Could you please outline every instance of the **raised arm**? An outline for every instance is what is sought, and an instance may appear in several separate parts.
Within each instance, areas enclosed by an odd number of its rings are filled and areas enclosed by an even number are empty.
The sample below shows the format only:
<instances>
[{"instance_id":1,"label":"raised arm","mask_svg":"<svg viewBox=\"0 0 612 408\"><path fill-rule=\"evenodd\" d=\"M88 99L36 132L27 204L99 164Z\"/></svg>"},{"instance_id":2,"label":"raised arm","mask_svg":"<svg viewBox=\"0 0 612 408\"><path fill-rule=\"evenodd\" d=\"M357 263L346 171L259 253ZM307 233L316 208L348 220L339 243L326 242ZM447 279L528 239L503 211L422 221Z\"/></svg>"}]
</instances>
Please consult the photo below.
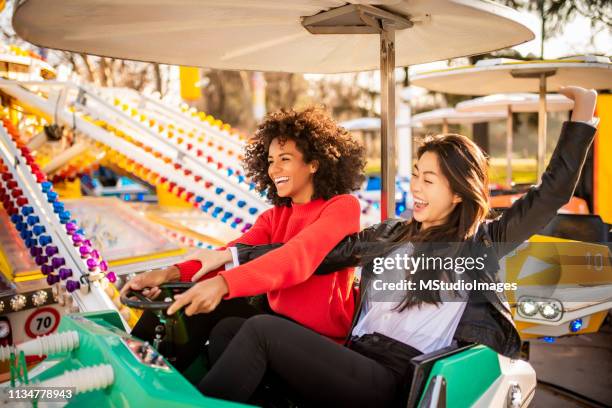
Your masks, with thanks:
<instances>
[{"instance_id":1,"label":"raised arm","mask_svg":"<svg viewBox=\"0 0 612 408\"><path fill-rule=\"evenodd\" d=\"M488 224L488 232L496 247L498 257L502 257L512 249L538 232L547 225L561 207L571 199L579 179L581 170L585 162L588 151L592 143L596 130L590 122L592 121L597 96L595 92L576 87L568 87L559 91L575 101L575 105L571 121L564 123L559 140L539 185L531 188L524 196L519 199L497 219Z\"/></svg>"}]
</instances>

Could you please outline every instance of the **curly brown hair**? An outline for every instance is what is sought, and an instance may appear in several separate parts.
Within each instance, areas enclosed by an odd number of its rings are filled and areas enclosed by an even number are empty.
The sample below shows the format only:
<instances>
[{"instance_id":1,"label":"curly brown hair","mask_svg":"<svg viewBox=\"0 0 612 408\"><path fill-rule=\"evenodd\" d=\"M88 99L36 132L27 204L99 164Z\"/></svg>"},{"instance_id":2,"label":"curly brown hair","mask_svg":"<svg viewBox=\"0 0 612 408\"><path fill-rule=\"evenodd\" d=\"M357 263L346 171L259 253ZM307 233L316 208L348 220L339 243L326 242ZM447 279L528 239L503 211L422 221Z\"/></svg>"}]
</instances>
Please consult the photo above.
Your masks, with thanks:
<instances>
[{"instance_id":1,"label":"curly brown hair","mask_svg":"<svg viewBox=\"0 0 612 408\"><path fill-rule=\"evenodd\" d=\"M316 160L319 165L313 179L314 189L313 199L322 198L327 200L336 195L349 193L359 188L364 179L365 156L363 147L353 139L347 130L337 125L322 107L312 106L300 111L282 109L277 112L269 114L258 127L253 138L247 144L244 160L245 174L255 183L257 191L267 193L267 197L274 206L290 206L291 198L278 196L273 180L268 176L268 153L271 142L277 138L282 143L292 139L303 156L304 163L310 163Z\"/></svg>"}]
</instances>

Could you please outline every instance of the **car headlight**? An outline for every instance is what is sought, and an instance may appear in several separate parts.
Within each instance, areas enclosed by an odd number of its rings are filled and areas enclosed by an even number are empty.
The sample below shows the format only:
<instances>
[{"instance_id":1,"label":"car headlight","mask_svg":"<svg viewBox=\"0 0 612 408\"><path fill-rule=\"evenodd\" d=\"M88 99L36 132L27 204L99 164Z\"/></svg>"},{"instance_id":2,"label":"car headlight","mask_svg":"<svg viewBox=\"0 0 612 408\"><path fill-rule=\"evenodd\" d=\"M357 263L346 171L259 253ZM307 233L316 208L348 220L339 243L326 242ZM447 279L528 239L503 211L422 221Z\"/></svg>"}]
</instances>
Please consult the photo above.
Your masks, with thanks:
<instances>
[{"instance_id":1,"label":"car headlight","mask_svg":"<svg viewBox=\"0 0 612 408\"><path fill-rule=\"evenodd\" d=\"M539 306L539 311L542 316L547 319L551 320L555 320L561 315L561 311L558 305L554 302L541 302Z\"/></svg>"},{"instance_id":2,"label":"car headlight","mask_svg":"<svg viewBox=\"0 0 612 408\"><path fill-rule=\"evenodd\" d=\"M563 312L563 307L560 301L553 299L529 297L520 297L517 303L517 310L519 315L524 318L544 320L555 321L559 320Z\"/></svg>"},{"instance_id":3,"label":"car headlight","mask_svg":"<svg viewBox=\"0 0 612 408\"><path fill-rule=\"evenodd\" d=\"M521 315L529 317L535 315L538 311L538 305L535 301L529 300L528 301L524 301L519 303L519 309L521 313L520 312Z\"/></svg>"}]
</instances>

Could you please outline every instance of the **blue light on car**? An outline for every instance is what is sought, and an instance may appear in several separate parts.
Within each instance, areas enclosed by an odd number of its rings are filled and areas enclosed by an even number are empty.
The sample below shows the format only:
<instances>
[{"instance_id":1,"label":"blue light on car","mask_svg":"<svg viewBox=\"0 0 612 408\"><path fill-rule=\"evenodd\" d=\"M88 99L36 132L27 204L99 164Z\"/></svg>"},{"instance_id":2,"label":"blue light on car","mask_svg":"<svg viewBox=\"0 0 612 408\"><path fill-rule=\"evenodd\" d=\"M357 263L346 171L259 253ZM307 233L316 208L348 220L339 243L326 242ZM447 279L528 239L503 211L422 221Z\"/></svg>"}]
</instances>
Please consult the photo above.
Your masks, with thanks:
<instances>
[{"instance_id":1,"label":"blue light on car","mask_svg":"<svg viewBox=\"0 0 612 408\"><path fill-rule=\"evenodd\" d=\"M545 337L543 337L542 340L547 343L553 343L557 340L553 337L547 336Z\"/></svg>"},{"instance_id":2,"label":"blue light on car","mask_svg":"<svg viewBox=\"0 0 612 408\"><path fill-rule=\"evenodd\" d=\"M579 319L576 319L571 322L569 327L571 332L575 333L581 330L583 326L583 321L581 318L577 318Z\"/></svg>"}]
</instances>

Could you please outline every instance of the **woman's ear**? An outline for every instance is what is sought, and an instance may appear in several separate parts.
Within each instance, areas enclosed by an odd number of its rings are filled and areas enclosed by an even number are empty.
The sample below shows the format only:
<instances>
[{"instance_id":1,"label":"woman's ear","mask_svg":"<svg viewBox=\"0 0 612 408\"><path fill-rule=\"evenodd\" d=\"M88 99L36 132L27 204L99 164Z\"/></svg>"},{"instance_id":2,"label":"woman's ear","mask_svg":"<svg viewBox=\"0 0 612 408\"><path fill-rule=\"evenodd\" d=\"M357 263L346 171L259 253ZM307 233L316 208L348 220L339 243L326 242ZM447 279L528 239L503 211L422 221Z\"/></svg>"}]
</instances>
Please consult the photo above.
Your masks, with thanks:
<instances>
[{"instance_id":1,"label":"woman's ear","mask_svg":"<svg viewBox=\"0 0 612 408\"><path fill-rule=\"evenodd\" d=\"M319 167L319 162L316 160L314 160L309 163L310 173L313 174L317 172Z\"/></svg>"},{"instance_id":2,"label":"woman's ear","mask_svg":"<svg viewBox=\"0 0 612 408\"><path fill-rule=\"evenodd\" d=\"M453 204L457 204L461 202L462 202L462 198L459 195L455 194L454 195L452 201Z\"/></svg>"}]
</instances>

